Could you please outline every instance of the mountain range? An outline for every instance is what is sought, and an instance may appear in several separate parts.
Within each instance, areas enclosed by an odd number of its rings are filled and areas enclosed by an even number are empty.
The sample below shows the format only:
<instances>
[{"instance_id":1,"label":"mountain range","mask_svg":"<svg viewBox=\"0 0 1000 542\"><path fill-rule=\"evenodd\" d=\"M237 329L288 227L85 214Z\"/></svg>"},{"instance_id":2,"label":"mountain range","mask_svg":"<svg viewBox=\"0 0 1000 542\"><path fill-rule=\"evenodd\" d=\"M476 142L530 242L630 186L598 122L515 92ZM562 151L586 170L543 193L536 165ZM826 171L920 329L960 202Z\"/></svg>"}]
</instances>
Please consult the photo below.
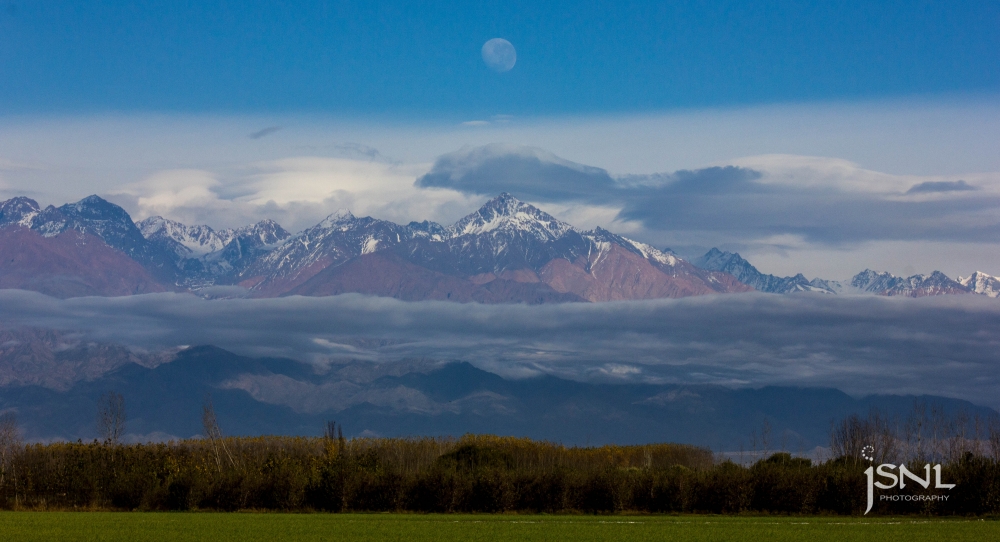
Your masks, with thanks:
<instances>
[{"instance_id":1,"label":"mountain range","mask_svg":"<svg viewBox=\"0 0 1000 542\"><path fill-rule=\"evenodd\" d=\"M427 221L403 225L341 211L294 235L272 220L223 231L153 216L137 223L122 208L94 195L64 206L41 208L35 201L20 196L0 203L0 288L34 290L54 297L121 296L160 292L190 292L207 297L325 296L351 292L402 299L492 303L602 302L750 292L916 296L954 294L1000 295L1000 280L980 272L953 280L940 272L903 278L866 269L847 282L763 274L738 254L714 249L694 261L599 228L581 231L508 194L502 194L448 227ZM522 435L574 444L673 440L732 450L742 446L754 426L766 420L788 445L809 448L826 443L830 421L877 407L903 417L916 401L934 401L949 410L997 414L963 401L937 397L875 396L857 399L835 389L778 387L734 389L711 385L581 382L551 376L509 380L458 361L414 359L377 363L360 360L319 365L281 358L247 358L210 346L146 351L121 344L97 342L71 330L31 329L13 321L0 324L0 412L15 411L30 439L93 438L96 399L108 389L125 394L133 439L185 437L200 433L199 408L207 393L213 396L223 428L232 434L318 434L326 419L337 419L354 435L458 434L471 431Z\"/></svg>"},{"instance_id":2,"label":"mountain range","mask_svg":"<svg viewBox=\"0 0 1000 542\"><path fill-rule=\"evenodd\" d=\"M94 295L116 296L168 291L210 292L212 286L236 286L229 291L252 297L295 295L320 296L352 292L410 300L443 300L492 303L537 303L650 299L757 290L770 293L819 292L914 296L975 293L996 297L1000 292L1000 280L981 271L955 281L939 272L903 278L867 269L845 282L765 275L737 254L713 249L694 262L599 228L583 232L505 192L449 227L427 221L403 225L341 211L294 235L270 219L236 229L215 230L207 225L190 226L155 215L136 224L124 209L94 195L71 204L41 208L35 201L21 196L0 203L0 255L0 288L28 289L59 297Z\"/></svg>"},{"instance_id":3,"label":"mountain range","mask_svg":"<svg viewBox=\"0 0 1000 542\"><path fill-rule=\"evenodd\" d=\"M887 272L880 272L867 269L856 275L848 281L827 280L816 278L810 280L801 274L790 277L781 277L762 273L737 253L721 251L715 248L693 262L697 267L731 274L741 282L759 291L773 293L818 292L830 294L869 294L891 296L920 297L934 295L961 294L980 294L995 298L1000 294L1000 279L978 271L965 278L952 279L939 271L935 271L928 275L919 274L908 277L899 277Z\"/></svg>"},{"instance_id":4,"label":"mountain range","mask_svg":"<svg viewBox=\"0 0 1000 542\"><path fill-rule=\"evenodd\" d=\"M905 420L921 403L947 415L960 412L991 419L997 412L962 400L938 397L875 395L857 399L835 389L779 387L733 389L714 385L697 385L577 382L548 375L512 381L463 363L410 360L388 363L357 362L320 366L279 358L246 358L211 346L188 348L168 357L127 360L115 349L76 352L100 361L98 372L72 382L52 379L1 387L0 412L15 411L28 439L94 439L98 397L107 390L117 390L125 397L128 439L142 441L194 436L202 433L201 405L210 396L222 428L227 434L244 435L272 434L319 435L327 420L337 420L350 436L458 435L469 432L524 436L574 445L614 443L685 442L723 450L751 449L753 431L760 437L766 420L771 432L771 447L803 452L828 443L830 423L851 414L865 415L873 408ZM77 365L62 357L54 366ZM35 337L48 342L54 337Z\"/></svg>"}]
</instances>

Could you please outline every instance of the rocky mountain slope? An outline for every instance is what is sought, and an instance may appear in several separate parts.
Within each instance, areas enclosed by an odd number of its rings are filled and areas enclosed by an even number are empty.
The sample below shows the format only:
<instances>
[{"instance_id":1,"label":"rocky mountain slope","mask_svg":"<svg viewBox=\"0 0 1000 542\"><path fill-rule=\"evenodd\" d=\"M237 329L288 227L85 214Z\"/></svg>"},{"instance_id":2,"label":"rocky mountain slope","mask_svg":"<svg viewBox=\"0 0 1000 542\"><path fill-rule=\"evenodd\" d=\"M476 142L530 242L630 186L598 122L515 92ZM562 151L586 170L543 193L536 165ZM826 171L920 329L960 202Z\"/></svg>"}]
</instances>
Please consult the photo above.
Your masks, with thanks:
<instances>
[{"instance_id":1,"label":"rocky mountain slope","mask_svg":"<svg viewBox=\"0 0 1000 542\"><path fill-rule=\"evenodd\" d=\"M73 254L77 273L83 282L93 282L86 277L100 276L114 283L113 274L121 272L124 283L128 284L136 263L159 283L151 291L161 291L176 279L178 274L174 256L148 241L125 210L97 196L90 196L75 203L41 209L34 200L22 197L0 202L0 230L9 236L19 229L28 229L43 239L23 237L24 247L33 246L43 253ZM59 271L45 271L50 264L44 260L28 257L26 251L21 251L23 256L20 265L10 268L8 272L25 274L36 268L44 274L57 273L72 281L72 272L68 275ZM145 292L98 288L87 294L75 293L71 295L122 295ZM132 262L118 264L124 258ZM152 288L136 288L136 290L149 290Z\"/></svg>"},{"instance_id":2,"label":"rocky mountain slope","mask_svg":"<svg viewBox=\"0 0 1000 542\"><path fill-rule=\"evenodd\" d=\"M401 225L369 217L357 217L346 211L333 214L314 226L293 236L269 219L243 228L216 231L208 226L190 226L156 216L135 224L124 210L96 196L57 208L40 209L31 199L19 198L0 203L0 230L9 232L19 228L36 233L42 245L56 245L55 238L69 231L96 239L97 243L70 242L82 252L118 254L133 264L103 264L95 258L77 270L83 285L124 270L134 275L142 268L154 281L146 287L135 276L117 285L98 285L60 291L50 287L39 290L64 295L116 295L149 291L197 289L213 285L237 285L247 288L251 296L322 295L355 292L412 300L435 299L460 301L536 303L660 298L747 291L751 289L726 273L702 270L671 254L600 229L581 231L505 193L449 227L429 222ZM7 272L13 278L24 268L34 274L48 263L43 259L35 264L19 262ZM29 280L8 281L9 287L42 289Z\"/></svg>"},{"instance_id":3,"label":"rocky mountain slope","mask_svg":"<svg viewBox=\"0 0 1000 542\"><path fill-rule=\"evenodd\" d=\"M144 237L162 252L173 254L175 258L174 265L177 270L178 284L190 287L206 284L212 284L237 274L266 252L268 247L289 238L290 234L274 221L267 219L252 225L216 231L207 225L190 226L155 215L137 224Z\"/></svg>"},{"instance_id":4,"label":"rocky mountain slope","mask_svg":"<svg viewBox=\"0 0 1000 542\"><path fill-rule=\"evenodd\" d=\"M957 282L973 292L995 298L1000 296L1000 278L977 271L967 277L958 277Z\"/></svg>"},{"instance_id":5,"label":"rocky mountain slope","mask_svg":"<svg viewBox=\"0 0 1000 542\"><path fill-rule=\"evenodd\" d=\"M162 292L165 288L149 269L120 251L108 246L102 239L91 234L72 229L57 232L47 236L19 225L0 228L0 288L30 290L61 298L84 296L118 296Z\"/></svg>"},{"instance_id":6,"label":"rocky mountain slope","mask_svg":"<svg viewBox=\"0 0 1000 542\"><path fill-rule=\"evenodd\" d=\"M721 251L714 248L693 262L701 268L729 273L745 284L759 291L782 294L808 291L835 294L865 294L891 296L920 297L935 295L950 295L976 293L993 297L1000 297L1000 279L978 271L966 278L951 279L939 271L935 271L928 275L915 275L908 277L898 277L890 273L866 269L845 282L816 278L809 280L801 274L791 277L780 277L762 273L737 253Z\"/></svg>"},{"instance_id":7,"label":"rocky mountain slope","mask_svg":"<svg viewBox=\"0 0 1000 542\"><path fill-rule=\"evenodd\" d=\"M144 352L135 351L118 344L97 342L84 340L80 334L62 331L19 327L13 328L0 328L0 388L12 386L36 386L57 391L66 391L78 384L97 380L109 372L126 365L133 364L150 368L173 359L177 351Z\"/></svg>"},{"instance_id":8,"label":"rocky mountain slope","mask_svg":"<svg viewBox=\"0 0 1000 542\"><path fill-rule=\"evenodd\" d=\"M314 227L285 240L238 274L236 281L261 297L287 294L324 295L353 291L410 299L492 300L496 302L540 302L575 300L602 301L622 299L645 299L746 291L750 289L727 274L702 270L672 255L599 229L583 232L508 194L503 194L449 227L429 222L400 225L368 217L358 218L347 212L336 213Z\"/></svg>"},{"instance_id":9,"label":"rocky mountain slope","mask_svg":"<svg viewBox=\"0 0 1000 542\"><path fill-rule=\"evenodd\" d=\"M906 278L893 276L891 273L866 270L851 278L851 286L866 292L889 296L921 297L934 295L957 294L965 294L972 293L969 288L948 277L939 271L935 271L930 275L914 275Z\"/></svg>"},{"instance_id":10,"label":"rocky mountain slope","mask_svg":"<svg viewBox=\"0 0 1000 542\"><path fill-rule=\"evenodd\" d=\"M384 364L358 362L325 368L285 359L241 357L214 347L195 347L180 352L171 362L151 365L128 363L70 386L0 385L0 411L15 411L29 439L59 438L88 440L95 437L96 399L110 389L125 395L127 438L137 440L192 436L202 433L201 406L210 393L222 430L229 435L289 434L318 436L327 420L337 420L349 436L456 435L471 432L524 436L576 445L613 443L680 442L709 446L714 450L750 449L750 433L766 418L776 441L799 451L828 444L830 421L855 413L864 415L874 406L887 415L905 417L913 410L915 399L949 414L961 411L986 418L997 413L961 400L934 397L878 396L856 399L835 389L775 387L736 389L707 385L585 383L546 376L511 381L466 364L408 361Z\"/></svg>"},{"instance_id":11,"label":"rocky mountain slope","mask_svg":"<svg viewBox=\"0 0 1000 542\"><path fill-rule=\"evenodd\" d=\"M819 279L808 280L804 275L798 274L793 277L779 277L769 274L763 274L737 253L724 252L715 247L693 263L697 266L706 269L728 273L732 275L742 282L759 291L773 293L789 293L805 291L828 293L836 293L834 288L826 281Z\"/></svg>"},{"instance_id":12,"label":"rocky mountain slope","mask_svg":"<svg viewBox=\"0 0 1000 542\"><path fill-rule=\"evenodd\" d=\"M403 225L341 211L294 236L270 219L240 228L216 230L206 225L191 226L157 216L136 224L122 208L93 195L74 203L41 209L32 199L18 197L0 203L0 250L12 256L0 262L0 287L29 289L61 297L92 295L127 295L163 291L198 291L210 286L238 286L255 298L294 295L319 296L353 292L411 300L444 300L492 303L536 303L654 299L757 290L772 293L816 292L911 296L975 293L996 297L1000 290L1000 280L980 272L957 282L938 272L905 278L867 270L844 282L763 274L738 254L713 249L692 264L667 250L663 251L599 228L584 232L508 194L502 194L448 227L427 221Z\"/></svg>"}]
</instances>

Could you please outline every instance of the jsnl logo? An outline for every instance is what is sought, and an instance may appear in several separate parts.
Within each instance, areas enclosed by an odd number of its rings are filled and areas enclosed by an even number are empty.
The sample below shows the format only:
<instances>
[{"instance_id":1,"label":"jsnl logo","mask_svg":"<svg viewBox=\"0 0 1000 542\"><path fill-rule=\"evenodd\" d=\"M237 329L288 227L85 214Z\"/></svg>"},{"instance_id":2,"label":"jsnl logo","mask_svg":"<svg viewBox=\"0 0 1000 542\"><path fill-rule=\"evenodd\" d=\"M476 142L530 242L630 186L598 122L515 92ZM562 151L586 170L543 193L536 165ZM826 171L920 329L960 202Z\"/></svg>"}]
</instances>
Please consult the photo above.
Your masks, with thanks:
<instances>
[{"instance_id":1,"label":"jsnl logo","mask_svg":"<svg viewBox=\"0 0 1000 542\"><path fill-rule=\"evenodd\" d=\"M890 489L898 486L901 490L905 488L907 478L925 488L929 487L931 483L931 473L932 467L929 463L925 465L925 477L921 478L912 472L904 465L899 465L899 476L892 472L898 466L891 464L881 464L876 468L871 466L864 472L867 476L867 507L865 515L872 509L874 500L874 488ZM897 501L901 500L912 501L928 501L947 500L949 495L880 495L880 500ZM956 484L944 484L941 480L941 464L932 466L935 473L934 482L934 489L953 489ZM875 474L892 482L886 484L875 481Z\"/></svg>"}]
</instances>

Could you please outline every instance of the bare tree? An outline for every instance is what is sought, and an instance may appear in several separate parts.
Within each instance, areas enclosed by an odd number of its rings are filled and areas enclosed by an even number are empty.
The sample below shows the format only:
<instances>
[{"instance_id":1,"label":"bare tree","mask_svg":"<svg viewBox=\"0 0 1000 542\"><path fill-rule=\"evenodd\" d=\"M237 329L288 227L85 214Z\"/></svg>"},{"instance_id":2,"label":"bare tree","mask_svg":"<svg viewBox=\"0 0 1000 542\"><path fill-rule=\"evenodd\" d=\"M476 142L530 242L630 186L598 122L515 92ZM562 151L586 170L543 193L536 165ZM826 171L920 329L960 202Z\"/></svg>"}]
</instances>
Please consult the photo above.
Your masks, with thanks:
<instances>
[{"instance_id":1,"label":"bare tree","mask_svg":"<svg viewBox=\"0 0 1000 542\"><path fill-rule=\"evenodd\" d=\"M986 435L986 419L978 412L973 416L972 427L973 435L971 445L973 454L978 457L985 457L983 442L983 439Z\"/></svg>"},{"instance_id":2,"label":"bare tree","mask_svg":"<svg viewBox=\"0 0 1000 542\"><path fill-rule=\"evenodd\" d=\"M235 462L232 456L229 452L223 439L222 433L217 420L210 394L206 394L205 400L203 404L203 412L202 419L205 437L211 441L218 469L221 473L221 460L220 447L229 459L231 465L235 466Z\"/></svg>"},{"instance_id":3,"label":"bare tree","mask_svg":"<svg viewBox=\"0 0 1000 542\"><path fill-rule=\"evenodd\" d=\"M870 437L864 420L856 414L852 414L832 426L831 431L831 452L834 457L846 457L860 462L864 447L871 444Z\"/></svg>"},{"instance_id":4,"label":"bare tree","mask_svg":"<svg viewBox=\"0 0 1000 542\"><path fill-rule=\"evenodd\" d=\"M324 438L329 441L332 441L336 439L336 431L337 425L335 421L327 421L324 430Z\"/></svg>"},{"instance_id":5,"label":"bare tree","mask_svg":"<svg viewBox=\"0 0 1000 542\"><path fill-rule=\"evenodd\" d=\"M875 448L875 456L880 463L888 461L896 461L901 462L905 460L900 444L899 433L899 422L897 417L891 418L877 409L869 411L868 420L873 437L873 444Z\"/></svg>"},{"instance_id":6,"label":"bare tree","mask_svg":"<svg viewBox=\"0 0 1000 542\"><path fill-rule=\"evenodd\" d=\"M988 436L987 436L990 454L995 461L1000 461L1000 418L994 415L989 418L987 432L988 430Z\"/></svg>"},{"instance_id":7,"label":"bare tree","mask_svg":"<svg viewBox=\"0 0 1000 542\"><path fill-rule=\"evenodd\" d=\"M929 453L925 434L928 430L928 423L927 405L926 401L920 400L916 400L909 416L905 427L906 431L906 440L910 457L918 461L927 459Z\"/></svg>"},{"instance_id":8,"label":"bare tree","mask_svg":"<svg viewBox=\"0 0 1000 542\"><path fill-rule=\"evenodd\" d=\"M762 423L761 428L761 440L764 451L765 454L770 453L771 444L771 434L772 428L769 420L765 417Z\"/></svg>"},{"instance_id":9,"label":"bare tree","mask_svg":"<svg viewBox=\"0 0 1000 542\"><path fill-rule=\"evenodd\" d=\"M23 449L23 442L21 438L20 430L14 414L8 412L0 416L0 487L2 487L8 474L13 469L15 456Z\"/></svg>"},{"instance_id":10,"label":"bare tree","mask_svg":"<svg viewBox=\"0 0 1000 542\"><path fill-rule=\"evenodd\" d=\"M99 436L107 443L113 445L119 445L125 433L126 416L124 399L122 395L110 390L99 398L98 408L97 427Z\"/></svg>"},{"instance_id":11,"label":"bare tree","mask_svg":"<svg viewBox=\"0 0 1000 542\"><path fill-rule=\"evenodd\" d=\"M901 459L899 443L896 429L892 421L876 409L872 409L867 417L863 418L855 414L850 415L834 425L831 431L831 450L833 457L845 457L858 462L863 461L863 454L874 458L875 462L880 463L889 460L897 461Z\"/></svg>"},{"instance_id":12,"label":"bare tree","mask_svg":"<svg viewBox=\"0 0 1000 542\"><path fill-rule=\"evenodd\" d=\"M343 435L342 429L342 425L337 427L337 435L338 449L338 453L342 456L346 455L346 441Z\"/></svg>"}]
</instances>

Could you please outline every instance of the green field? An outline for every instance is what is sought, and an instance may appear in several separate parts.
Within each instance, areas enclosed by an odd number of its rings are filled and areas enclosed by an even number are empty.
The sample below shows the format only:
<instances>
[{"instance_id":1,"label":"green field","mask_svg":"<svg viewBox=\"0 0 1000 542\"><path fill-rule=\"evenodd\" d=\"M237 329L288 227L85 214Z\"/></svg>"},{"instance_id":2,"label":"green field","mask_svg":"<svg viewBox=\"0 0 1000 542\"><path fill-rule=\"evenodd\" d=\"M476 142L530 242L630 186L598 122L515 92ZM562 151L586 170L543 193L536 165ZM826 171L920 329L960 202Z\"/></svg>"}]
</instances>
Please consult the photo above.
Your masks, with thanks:
<instances>
[{"instance_id":1,"label":"green field","mask_svg":"<svg viewBox=\"0 0 1000 542\"><path fill-rule=\"evenodd\" d=\"M463 541L491 540L514 541L652 541L675 540L710 541L766 541L829 540L839 542L858 540L886 542L893 540L977 541L1000 540L1000 522L985 520L897 518L735 517L728 516L575 516L363 514L149 513L107 512L1 512L0 517L0 540L145 540L276 541L280 540Z\"/></svg>"}]
</instances>

